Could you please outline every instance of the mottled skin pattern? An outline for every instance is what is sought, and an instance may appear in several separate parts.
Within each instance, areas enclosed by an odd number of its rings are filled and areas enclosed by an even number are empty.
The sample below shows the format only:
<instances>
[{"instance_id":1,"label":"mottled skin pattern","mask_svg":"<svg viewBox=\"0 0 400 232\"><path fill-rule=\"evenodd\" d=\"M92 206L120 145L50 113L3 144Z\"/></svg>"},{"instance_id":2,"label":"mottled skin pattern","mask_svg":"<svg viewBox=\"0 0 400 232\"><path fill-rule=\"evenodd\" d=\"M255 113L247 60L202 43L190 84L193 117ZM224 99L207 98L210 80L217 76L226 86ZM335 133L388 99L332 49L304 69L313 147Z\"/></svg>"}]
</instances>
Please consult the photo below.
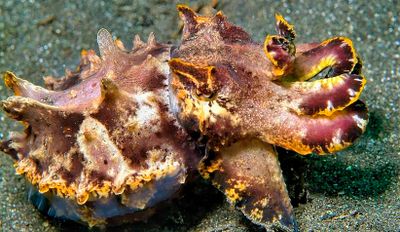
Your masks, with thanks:
<instances>
[{"instance_id":1,"label":"mottled skin pattern","mask_svg":"<svg viewBox=\"0 0 400 232\"><path fill-rule=\"evenodd\" d=\"M3 150L16 158L16 173L25 175L30 182L37 187L39 192L46 195L49 199L62 198L67 199L64 204L53 204L51 209L52 216L69 218L86 222L90 225L104 224L107 219L147 209L173 196L195 168L200 156L191 140L169 110L168 79L169 68L166 62L169 58L170 46L158 44L151 34L146 44L136 37L133 50L127 53L118 41L114 42L107 30L101 29L98 34L98 41L101 54L101 58L95 55L94 51L83 51L81 63L77 71L60 80L50 78L46 79L48 89L35 86L9 72L5 73L5 82L16 94L2 103L4 109L10 117L23 122L26 128L24 134L15 135L8 141L3 142ZM115 210L105 210L108 206Z\"/></svg>"},{"instance_id":2,"label":"mottled skin pattern","mask_svg":"<svg viewBox=\"0 0 400 232\"><path fill-rule=\"evenodd\" d=\"M200 135L201 140L206 142L209 156L204 158L199 167L200 173L225 194L230 202L235 205L249 218L255 223L262 225L267 229L296 230L296 224L275 151L272 145L278 146L303 154L316 153L321 154L334 152L347 147L365 131L368 118L366 108L358 98L366 82L361 73L361 64L349 39L342 37L338 37L318 43L294 45L295 36L294 27L285 21L281 15L276 15L278 35L267 36L263 45L252 40L244 30L228 22L221 12L212 17L202 17L183 5L177 8L185 24L181 43L177 49L172 52L172 58L169 62L173 75L171 84L178 107L176 110L179 121L189 132ZM323 79L306 82L325 69L331 69Z\"/></svg>"},{"instance_id":3,"label":"mottled skin pattern","mask_svg":"<svg viewBox=\"0 0 400 232\"><path fill-rule=\"evenodd\" d=\"M98 34L100 57L91 50L83 52L79 67L62 78L45 78L46 88L41 88L19 78L9 71L4 74L5 83L16 94L3 102L3 108L10 117L22 122L25 127L24 133L13 134L10 139L2 142L1 149L15 158L16 172L26 176L36 190L50 202L49 215L83 222L93 226L124 219L143 220L154 212L160 203L176 195L182 184L188 182L196 170L226 195L228 201L239 209L252 221L268 229L298 230L277 157L274 145L303 154L316 153L321 154L334 152L347 147L364 132L368 120L366 107L358 99L366 80L361 74L361 63L349 39L338 37L319 43L295 45L294 27L277 14L277 35L268 35L262 45L256 42L242 29L228 22L221 12L211 17L200 16L186 6L179 5L178 10L184 23L182 40L178 47L157 43L151 34L146 44L135 36L133 50L127 51L119 40L114 41L106 30L101 29ZM325 68L330 70L325 78L308 82Z\"/></svg>"}]
</instances>

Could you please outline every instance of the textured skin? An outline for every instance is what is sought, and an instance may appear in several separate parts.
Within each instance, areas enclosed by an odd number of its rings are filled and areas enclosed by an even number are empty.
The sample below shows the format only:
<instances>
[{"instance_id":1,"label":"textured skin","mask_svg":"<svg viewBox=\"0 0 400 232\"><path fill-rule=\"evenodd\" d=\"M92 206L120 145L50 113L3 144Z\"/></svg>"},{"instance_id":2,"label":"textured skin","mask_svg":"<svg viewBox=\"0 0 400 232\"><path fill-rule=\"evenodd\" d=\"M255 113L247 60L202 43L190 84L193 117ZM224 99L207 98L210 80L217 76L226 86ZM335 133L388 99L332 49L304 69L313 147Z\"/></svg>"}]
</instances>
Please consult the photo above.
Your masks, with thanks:
<instances>
[{"instance_id":1,"label":"textured skin","mask_svg":"<svg viewBox=\"0 0 400 232\"><path fill-rule=\"evenodd\" d=\"M297 46L293 43L295 36L294 27L285 21L281 15L276 15L278 35L267 36L263 45L253 41L244 30L228 22L220 11L213 17L202 17L183 5L178 8L185 24L181 44L172 54L172 58L169 62L173 75L171 85L178 104L178 119L189 132L200 135L207 145L209 156L202 160L199 169L203 177L209 180L225 194L230 202L235 205L252 221L269 229L278 229L288 231L297 230L292 208L281 173L276 155L270 144L303 154L314 152L321 154L334 152L347 147L365 131L368 118L366 107L358 98L365 84L365 78L360 74L361 66L350 40L341 36L319 43L302 44ZM327 68L332 69L324 79L305 82Z\"/></svg>"},{"instance_id":2,"label":"textured skin","mask_svg":"<svg viewBox=\"0 0 400 232\"><path fill-rule=\"evenodd\" d=\"M360 102L346 110L345 108L355 102L363 88L365 81L362 75L343 72L343 75L310 82L297 81L298 77L291 74L292 70L308 68L307 72L318 74L315 70L327 66L333 66L335 58L345 63L336 50L319 48L325 46L326 41L307 51L302 50L314 45L300 45L295 57L286 66L291 67L284 73L275 70L280 66L275 66L264 52L262 46L253 41L242 29L230 24L221 13L212 18L199 20L196 31L189 26L184 32L182 43L173 54L174 59L169 62L174 74L172 84L181 107L179 118L186 127L198 130L212 138L218 137L222 140L252 137L256 137L268 143L283 147L301 154L333 152L346 147L365 130L367 115ZM324 53L331 59L330 52L334 55L332 63L324 64ZM193 70L207 69L212 67L212 72L199 73ZM188 23L195 20L186 18L197 17L188 14L183 17ZM320 132L318 138L313 138L317 127ZM318 63L308 66L302 64L307 62ZM334 47L340 52L341 44ZM315 51L315 55L311 56L307 54ZM297 65L298 59L304 63ZM333 106L326 105L329 100ZM360 117L359 123L354 117ZM339 128L341 135L337 135ZM235 35L233 40L231 34Z\"/></svg>"},{"instance_id":3,"label":"textured skin","mask_svg":"<svg viewBox=\"0 0 400 232\"><path fill-rule=\"evenodd\" d=\"M136 38L134 50L126 53L116 46L109 33L103 29L98 32L98 41L102 58L96 56L93 51L83 52L80 66L77 71L61 80L47 78L46 83L51 90L40 88L16 77L11 73L5 73L5 84L12 89L16 95L3 102L3 107L9 116L23 122L26 128L24 134L19 135L6 142L5 151L14 155L17 173L25 175L30 182L38 187L39 192L72 200L68 204L75 209L73 214L92 225L102 223L104 219L148 208L174 195L192 171L200 157L189 137L177 122L169 110L168 85L167 77L169 70L166 62L169 58L170 46L156 43L152 34L145 44ZM100 206L112 203L116 194L121 200L113 204L121 208L127 207L132 210L120 210L106 217L99 217L95 207L89 207L85 215L78 211L93 202L99 201ZM63 207L56 205L57 216L65 216Z\"/></svg>"},{"instance_id":4,"label":"textured skin","mask_svg":"<svg viewBox=\"0 0 400 232\"><path fill-rule=\"evenodd\" d=\"M267 229L298 230L274 146L278 146L303 154L314 152L321 154L334 152L347 147L364 132L368 119L366 107L358 99L366 80L361 74L361 64L349 39L338 37L319 43L294 45L296 35L293 26L277 15L277 35L268 35L263 45L256 42L242 29L230 23L220 11L213 17L200 16L186 6L179 5L178 10L184 23L182 42L176 47L157 43L151 34L146 44L135 36L133 51L127 51L119 40L114 41L106 30L101 29L98 34L100 58L91 50L82 52L81 62L77 70L61 78L45 78L46 88L41 88L19 78L10 72L4 74L5 83L16 95L2 102L3 108L10 117L23 123L25 133L15 134L1 145L1 149L15 158L17 174L24 174L36 190L50 202L49 215L84 222L91 226L124 219L129 215L131 220L143 220L154 212L158 204L173 197L196 170L226 195L228 201L242 211L247 218ZM332 70L322 79L307 82L327 67Z\"/></svg>"}]
</instances>

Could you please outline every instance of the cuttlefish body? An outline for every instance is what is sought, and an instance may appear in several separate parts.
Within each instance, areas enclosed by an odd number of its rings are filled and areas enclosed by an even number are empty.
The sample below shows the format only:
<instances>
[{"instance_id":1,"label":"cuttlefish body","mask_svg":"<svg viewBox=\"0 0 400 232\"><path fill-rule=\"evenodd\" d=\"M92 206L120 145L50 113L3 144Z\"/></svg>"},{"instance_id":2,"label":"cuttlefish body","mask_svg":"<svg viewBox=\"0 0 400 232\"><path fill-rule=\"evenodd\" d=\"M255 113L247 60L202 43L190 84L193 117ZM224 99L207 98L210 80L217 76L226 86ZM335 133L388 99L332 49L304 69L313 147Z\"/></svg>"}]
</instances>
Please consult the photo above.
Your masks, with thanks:
<instances>
[{"instance_id":1,"label":"cuttlefish body","mask_svg":"<svg viewBox=\"0 0 400 232\"><path fill-rule=\"evenodd\" d=\"M253 41L243 29L230 23L220 11L213 17L200 16L186 6L179 5L178 10L184 22L182 41L177 47L156 42L152 34L146 44L135 36L133 49L129 52L118 39L114 41L109 33L103 29L97 34L101 58L92 51L83 51L80 65L76 71L67 73L62 79L46 78L46 88L39 87L17 77L11 71L5 74L5 83L16 95L2 102L3 108L10 117L22 122L25 127L24 133L14 134L0 148L14 159L17 173L25 176L40 197L49 203L48 214L86 223L91 226L112 223L119 220L143 220L154 212L159 204L177 195L181 186L191 180L196 170L227 196L228 201L242 211L251 221L268 229L278 228L289 231L298 230L277 157L275 145L304 155L314 152L319 154L330 153L346 148L365 131L368 118L365 105L358 99L366 81L361 72L361 63L349 39L338 37L319 43L294 45L295 34L293 26L277 15L277 35L267 36L263 45ZM330 70L323 79L308 81L326 69Z\"/></svg>"}]
</instances>

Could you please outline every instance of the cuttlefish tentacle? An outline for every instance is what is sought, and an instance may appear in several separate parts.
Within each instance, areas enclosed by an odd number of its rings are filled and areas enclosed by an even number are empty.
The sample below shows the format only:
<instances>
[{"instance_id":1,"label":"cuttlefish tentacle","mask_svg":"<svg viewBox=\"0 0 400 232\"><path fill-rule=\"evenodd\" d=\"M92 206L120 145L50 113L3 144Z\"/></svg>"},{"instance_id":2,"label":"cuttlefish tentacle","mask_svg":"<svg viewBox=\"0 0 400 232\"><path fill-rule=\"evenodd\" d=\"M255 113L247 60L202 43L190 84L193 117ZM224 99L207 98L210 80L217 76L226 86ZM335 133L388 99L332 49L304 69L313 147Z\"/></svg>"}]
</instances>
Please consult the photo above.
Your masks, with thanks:
<instances>
[{"instance_id":1,"label":"cuttlefish tentacle","mask_svg":"<svg viewBox=\"0 0 400 232\"><path fill-rule=\"evenodd\" d=\"M299 114L314 115L321 114L329 116L336 111L341 110L355 102L359 97L366 83L366 79L361 73L362 66L361 61L357 56L353 46L351 40L343 37L338 37L324 41L319 45L301 53L294 60L287 75L283 80L284 85L289 86L290 90L300 93L301 97L295 100L291 108ZM310 79L326 68L332 68L324 79L308 82L303 82Z\"/></svg>"},{"instance_id":2,"label":"cuttlefish tentacle","mask_svg":"<svg viewBox=\"0 0 400 232\"><path fill-rule=\"evenodd\" d=\"M313 43L306 52L301 50L297 55L294 41L296 36L293 25L289 24L280 14L276 14L276 28L279 35L268 35L265 40L264 45L264 52L274 66L273 72L275 76L284 77L288 81L305 81L312 78L325 69L330 68L332 69L328 75L330 77L339 75L345 73L351 73L359 60L357 56L351 40L345 37L335 37L322 42L316 47Z\"/></svg>"},{"instance_id":3,"label":"cuttlefish tentacle","mask_svg":"<svg viewBox=\"0 0 400 232\"><path fill-rule=\"evenodd\" d=\"M359 100L351 105L340 111L336 111L331 116L321 115L312 116L304 115L298 115L294 113L281 113L281 117L286 119L284 121L278 120L272 120L269 124L274 125L273 128L279 128L280 131L284 131L287 133L277 133L276 130L265 130L261 135L261 139L265 141L294 151L300 154L309 154L313 152L320 154L332 153L343 149L349 146L365 131L368 120L368 112L366 106L362 101Z\"/></svg>"},{"instance_id":4,"label":"cuttlefish tentacle","mask_svg":"<svg viewBox=\"0 0 400 232\"><path fill-rule=\"evenodd\" d=\"M276 31L277 31L279 36L281 36L285 38L291 42L295 39L296 35L296 33L294 29L294 26L288 22L284 18L281 14L277 13L275 14L276 24Z\"/></svg>"},{"instance_id":5,"label":"cuttlefish tentacle","mask_svg":"<svg viewBox=\"0 0 400 232\"><path fill-rule=\"evenodd\" d=\"M277 35L268 35L265 40L264 45L264 51L269 60L271 61L274 66L273 73L274 75L279 77L285 75L287 71L292 65L295 59L295 49L294 44L284 37Z\"/></svg>"},{"instance_id":6,"label":"cuttlefish tentacle","mask_svg":"<svg viewBox=\"0 0 400 232\"><path fill-rule=\"evenodd\" d=\"M277 154L272 145L267 144L255 139L245 139L237 142L220 150L212 159L204 160L201 164L199 170L203 177L210 180L219 190L225 194L229 202L234 205L243 212L243 214L254 222L268 229L279 229L285 231L298 231L294 216L293 211L279 164Z\"/></svg>"},{"instance_id":7,"label":"cuttlefish tentacle","mask_svg":"<svg viewBox=\"0 0 400 232\"><path fill-rule=\"evenodd\" d=\"M296 54L296 48L293 42L296 35L293 26L286 21L281 15L277 14L276 17L277 24L276 25L278 35L268 35L264 43L264 52L273 65L273 74L281 79L283 85L287 87L292 91L299 93L299 98L292 102L290 108L299 114L314 115L320 114L329 116L338 110L342 110L356 101L364 87L366 80L361 73L361 62L357 55L350 39L343 37L336 37L325 41L318 45L313 44L309 46L300 46L299 54ZM314 77L326 68L331 68L325 79L309 82L304 82Z\"/></svg>"},{"instance_id":8,"label":"cuttlefish tentacle","mask_svg":"<svg viewBox=\"0 0 400 232\"><path fill-rule=\"evenodd\" d=\"M326 116L332 115L335 111L342 110L356 101L359 97L366 83L364 75L352 74L344 74L329 78L322 79L310 82L293 82L287 83L291 91L294 91L299 93L301 97L294 101L292 109L299 114L314 115L319 114L328 115Z\"/></svg>"},{"instance_id":9,"label":"cuttlefish tentacle","mask_svg":"<svg viewBox=\"0 0 400 232\"><path fill-rule=\"evenodd\" d=\"M293 25L289 24L280 14L275 14L276 22L276 30L279 35L268 35L264 42L264 52L268 58L272 63L274 67L273 71L274 75L280 77L286 75L288 71L291 67L295 59L296 48L294 42L296 35Z\"/></svg>"},{"instance_id":10,"label":"cuttlefish tentacle","mask_svg":"<svg viewBox=\"0 0 400 232\"><path fill-rule=\"evenodd\" d=\"M351 73L353 70L358 60L356 53L351 40L345 37L336 37L324 41L318 46L302 53L297 56L293 64L291 71L287 75L289 80L300 81L305 81L311 79L326 68L332 68L328 74L328 77L336 76L345 73Z\"/></svg>"}]
</instances>

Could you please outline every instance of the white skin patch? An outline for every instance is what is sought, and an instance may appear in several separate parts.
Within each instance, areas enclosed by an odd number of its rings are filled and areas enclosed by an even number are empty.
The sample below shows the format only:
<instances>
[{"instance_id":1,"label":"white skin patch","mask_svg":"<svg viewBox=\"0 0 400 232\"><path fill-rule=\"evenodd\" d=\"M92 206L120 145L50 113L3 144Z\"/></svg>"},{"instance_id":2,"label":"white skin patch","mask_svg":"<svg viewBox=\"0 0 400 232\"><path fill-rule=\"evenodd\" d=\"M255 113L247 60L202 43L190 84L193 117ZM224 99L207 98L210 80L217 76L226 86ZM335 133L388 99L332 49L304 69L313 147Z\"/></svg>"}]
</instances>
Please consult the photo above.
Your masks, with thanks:
<instances>
[{"instance_id":1,"label":"white skin patch","mask_svg":"<svg viewBox=\"0 0 400 232\"><path fill-rule=\"evenodd\" d=\"M332 140L332 143L335 145L341 144L342 138L342 133L341 129L338 129L335 134L335 135Z\"/></svg>"},{"instance_id":2,"label":"white skin patch","mask_svg":"<svg viewBox=\"0 0 400 232\"><path fill-rule=\"evenodd\" d=\"M110 138L107 130L105 126L97 120L88 116L82 123L80 127L79 135L77 139L80 151L84 156L84 158L88 164L86 168L94 170L100 171L98 164L99 160L107 160L110 162L109 167L110 167L107 171L107 175L114 177L114 185L121 186L126 177L132 173L132 169L128 165L124 159L117 146L113 142ZM91 151L97 146L93 144L101 145L105 151L102 153L102 157L94 157ZM93 136L93 141L88 140L85 136L84 133L90 133L91 136ZM86 178L84 172L82 172L82 181Z\"/></svg>"},{"instance_id":3,"label":"white skin patch","mask_svg":"<svg viewBox=\"0 0 400 232\"><path fill-rule=\"evenodd\" d=\"M135 95L135 100L138 104L138 110L136 111L137 115L136 116L136 120L138 124L140 127L145 126L149 126L149 123L159 121L159 114L158 109L155 103L150 100L155 98L154 94L151 92L145 92ZM154 129L158 129L157 125L153 125Z\"/></svg>"},{"instance_id":4,"label":"white skin patch","mask_svg":"<svg viewBox=\"0 0 400 232\"><path fill-rule=\"evenodd\" d=\"M348 89L347 91L350 97L351 96L352 97L356 95L355 91L351 89Z\"/></svg>"},{"instance_id":5,"label":"white skin patch","mask_svg":"<svg viewBox=\"0 0 400 232\"><path fill-rule=\"evenodd\" d=\"M360 129L364 129L366 127L367 121L361 118L357 115L353 115L352 117L353 119L357 124L357 125Z\"/></svg>"},{"instance_id":6,"label":"white skin patch","mask_svg":"<svg viewBox=\"0 0 400 232\"><path fill-rule=\"evenodd\" d=\"M331 101L329 99L327 102L327 108L330 112L331 111L335 108L334 107Z\"/></svg>"}]
</instances>

